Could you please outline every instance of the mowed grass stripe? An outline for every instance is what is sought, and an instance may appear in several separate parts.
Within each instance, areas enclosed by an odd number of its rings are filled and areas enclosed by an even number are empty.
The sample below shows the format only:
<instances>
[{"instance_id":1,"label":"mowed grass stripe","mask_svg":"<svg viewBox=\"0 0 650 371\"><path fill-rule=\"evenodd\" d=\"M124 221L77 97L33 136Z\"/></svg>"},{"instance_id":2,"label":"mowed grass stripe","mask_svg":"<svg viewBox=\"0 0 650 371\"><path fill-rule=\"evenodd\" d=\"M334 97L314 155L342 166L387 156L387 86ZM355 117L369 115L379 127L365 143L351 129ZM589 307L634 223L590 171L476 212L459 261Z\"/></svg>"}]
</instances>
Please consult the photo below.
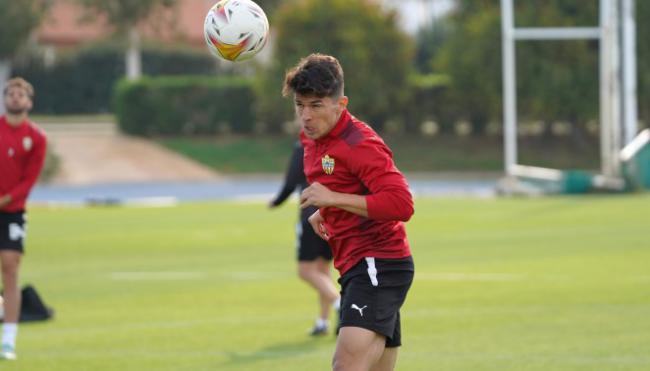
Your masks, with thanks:
<instances>
[{"instance_id":1,"label":"mowed grass stripe","mask_svg":"<svg viewBox=\"0 0 650 371\"><path fill-rule=\"evenodd\" d=\"M7 370L290 370L328 370L334 347L334 336L312 339L305 335L316 314L316 295L295 277L294 225L297 215L295 203L270 212L263 203L216 202L185 204L169 208L32 209L29 214L29 237L21 281L33 283L56 312L54 321L21 325L19 337L19 362L1 364ZM404 342L398 370L637 370L650 368L647 346L650 341L650 292L647 288L650 266L647 220L650 201L649 195L627 195L520 199L416 199L416 214L407 227L416 262L416 277L403 313Z\"/></svg>"}]
</instances>

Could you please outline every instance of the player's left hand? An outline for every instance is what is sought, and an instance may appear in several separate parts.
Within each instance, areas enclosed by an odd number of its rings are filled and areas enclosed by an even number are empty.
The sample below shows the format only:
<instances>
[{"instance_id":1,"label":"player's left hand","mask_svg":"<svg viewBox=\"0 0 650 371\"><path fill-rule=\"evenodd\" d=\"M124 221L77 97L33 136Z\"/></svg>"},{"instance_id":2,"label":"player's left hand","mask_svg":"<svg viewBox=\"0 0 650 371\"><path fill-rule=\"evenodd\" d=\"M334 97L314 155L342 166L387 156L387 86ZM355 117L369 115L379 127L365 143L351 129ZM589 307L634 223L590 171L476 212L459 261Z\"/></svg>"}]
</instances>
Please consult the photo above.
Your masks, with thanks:
<instances>
[{"instance_id":1,"label":"player's left hand","mask_svg":"<svg viewBox=\"0 0 650 371\"><path fill-rule=\"evenodd\" d=\"M0 199L0 209L2 209L11 203L11 197L8 193L7 195L1 196Z\"/></svg>"},{"instance_id":2,"label":"player's left hand","mask_svg":"<svg viewBox=\"0 0 650 371\"><path fill-rule=\"evenodd\" d=\"M326 241L329 241L330 237L329 233L326 228L324 222L324 218L320 214L320 210L315 211L308 219L308 221L317 235Z\"/></svg>"},{"instance_id":3,"label":"player's left hand","mask_svg":"<svg viewBox=\"0 0 650 371\"><path fill-rule=\"evenodd\" d=\"M305 189L302 193L300 197L300 207L303 209L309 206L315 206L319 208L333 206L334 202L335 192L330 191L327 187L317 182L315 182Z\"/></svg>"}]
</instances>

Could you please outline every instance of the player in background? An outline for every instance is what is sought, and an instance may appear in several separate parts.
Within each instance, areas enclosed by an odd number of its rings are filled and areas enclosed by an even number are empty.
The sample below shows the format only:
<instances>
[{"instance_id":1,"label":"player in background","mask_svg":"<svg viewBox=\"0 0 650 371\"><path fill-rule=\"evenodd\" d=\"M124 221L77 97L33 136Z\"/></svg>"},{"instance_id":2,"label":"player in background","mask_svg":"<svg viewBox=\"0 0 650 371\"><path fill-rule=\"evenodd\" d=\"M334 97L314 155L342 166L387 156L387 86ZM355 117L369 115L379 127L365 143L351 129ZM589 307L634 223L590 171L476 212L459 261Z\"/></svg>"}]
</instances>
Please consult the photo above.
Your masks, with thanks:
<instances>
[{"instance_id":1,"label":"player in background","mask_svg":"<svg viewBox=\"0 0 650 371\"><path fill-rule=\"evenodd\" d=\"M309 186L301 194L301 208L315 206L319 208L309 219L314 231L330 243L334 257L334 265L341 275L339 281L341 288L340 331L332 364L334 370L393 370L397 359L397 350L401 343L400 308L404 302L414 276L414 267L403 221L408 221L414 212L412 197L405 178L394 164L391 151L373 129L350 114L347 109L348 99L344 94L344 74L338 60L332 56L311 54L286 73L283 94L292 95L295 111L302 128L300 136L304 149L304 169Z\"/></svg>"},{"instance_id":2,"label":"player in background","mask_svg":"<svg viewBox=\"0 0 650 371\"><path fill-rule=\"evenodd\" d=\"M328 243L315 234L307 219L318 209L315 207L308 207L300 210L300 219L296 225L298 270L299 277L310 285L319 293L319 315L314 326L309 334L313 336L328 334L329 318L332 306L338 310L339 302L339 295L332 281L330 273L330 266L332 258L332 253ZM282 204L296 189L300 192L308 186L303 169L303 156L304 152L301 144L297 142L293 150L283 185L279 193L269 204L269 208L274 208Z\"/></svg>"},{"instance_id":3,"label":"player in background","mask_svg":"<svg viewBox=\"0 0 650 371\"><path fill-rule=\"evenodd\" d=\"M36 125L29 121L28 114L31 109L34 92L33 87L22 78L13 78L8 81L3 93L6 115L0 117L0 264L4 294L4 322L2 328L2 340L0 354L0 359L15 360L16 356L15 350L20 308L20 294L18 282L18 275L26 232L25 215L26 200L42 169L46 153L46 136Z\"/></svg>"}]
</instances>

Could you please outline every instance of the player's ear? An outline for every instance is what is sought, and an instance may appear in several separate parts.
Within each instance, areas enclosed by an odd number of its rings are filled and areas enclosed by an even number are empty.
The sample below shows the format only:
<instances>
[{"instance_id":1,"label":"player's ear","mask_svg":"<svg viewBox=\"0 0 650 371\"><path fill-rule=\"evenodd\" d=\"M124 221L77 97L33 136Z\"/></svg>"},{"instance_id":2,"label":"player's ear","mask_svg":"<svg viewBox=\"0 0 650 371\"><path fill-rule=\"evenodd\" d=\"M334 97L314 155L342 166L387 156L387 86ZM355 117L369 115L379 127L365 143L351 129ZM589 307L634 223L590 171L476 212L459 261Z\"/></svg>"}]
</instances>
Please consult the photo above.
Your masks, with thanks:
<instances>
[{"instance_id":1,"label":"player's ear","mask_svg":"<svg viewBox=\"0 0 650 371\"><path fill-rule=\"evenodd\" d=\"M347 96L342 96L338 99L338 103L339 107L341 110L346 108L348 104L349 100Z\"/></svg>"}]
</instances>

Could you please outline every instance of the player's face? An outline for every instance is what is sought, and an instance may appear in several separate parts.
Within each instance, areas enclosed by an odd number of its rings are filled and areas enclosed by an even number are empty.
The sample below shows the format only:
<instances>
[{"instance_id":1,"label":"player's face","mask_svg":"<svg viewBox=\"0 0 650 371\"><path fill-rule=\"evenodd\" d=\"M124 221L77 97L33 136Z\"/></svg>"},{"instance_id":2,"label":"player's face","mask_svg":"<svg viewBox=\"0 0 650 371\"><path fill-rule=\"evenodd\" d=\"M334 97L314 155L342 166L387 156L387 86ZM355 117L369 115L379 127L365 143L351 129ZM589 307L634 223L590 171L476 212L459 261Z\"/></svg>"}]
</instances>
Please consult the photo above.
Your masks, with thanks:
<instances>
[{"instance_id":1,"label":"player's face","mask_svg":"<svg viewBox=\"0 0 650 371\"><path fill-rule=\"evenodd\" d=\"M9 114L16 115L24 114L29 111L32 107L32 102L27 92L22 87L14 86L9 88L4 96L4 102L6 110Z\"/></svg>"},{"instance_id":2,"label":"player's face","mask_svg":"<svg viewBox=\"0 0 650 371\"><path fill-rule=\"evenodd\" d=\"M335 126L341 114L347 105L348 99L344 96L339 98L325 97L319 97L308 95L303 95L296 93L294 100L296 115L306 136L311 139L318 139L323 137L329 133Z\"/></svg>"}]
</instances>

